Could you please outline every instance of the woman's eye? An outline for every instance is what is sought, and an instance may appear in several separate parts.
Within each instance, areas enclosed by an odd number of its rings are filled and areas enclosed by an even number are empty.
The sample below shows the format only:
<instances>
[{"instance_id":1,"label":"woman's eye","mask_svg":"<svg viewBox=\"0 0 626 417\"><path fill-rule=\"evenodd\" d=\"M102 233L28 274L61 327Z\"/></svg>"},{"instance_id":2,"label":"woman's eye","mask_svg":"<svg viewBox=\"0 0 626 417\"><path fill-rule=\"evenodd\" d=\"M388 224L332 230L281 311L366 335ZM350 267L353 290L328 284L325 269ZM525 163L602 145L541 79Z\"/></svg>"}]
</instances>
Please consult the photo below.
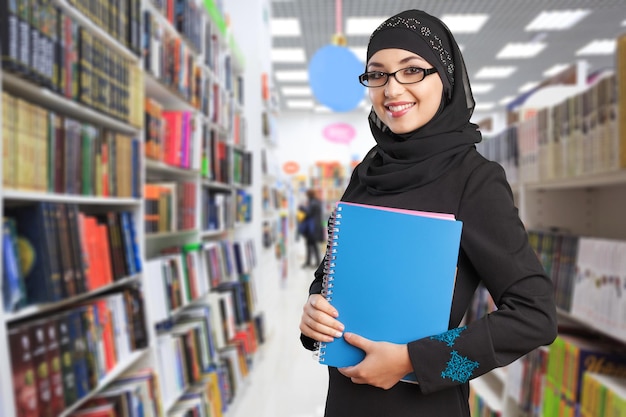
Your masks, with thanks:
<instances>
[{"instance_id":1,"label":"woman's eye","mask_svg":"<svg viewBox=\"0 0 626 417\"><path fill-rule=\"evenodd\" d=\"M414 67L410 67L405 69L405 73L412 75L418 74L422 72L423 70L422 68Z\"/></svg>"},{"instance_id":2,"label":"woman's eye","mask_svg":"<svg viewBox=\"0 0 626 417\"><path fill-rule=\"evenodd\" d=\"M380 79L384 77L384 73L380 72L372 72L368 74L368 79L370 79L375 80Z\"/></svg>"}]
</instances>

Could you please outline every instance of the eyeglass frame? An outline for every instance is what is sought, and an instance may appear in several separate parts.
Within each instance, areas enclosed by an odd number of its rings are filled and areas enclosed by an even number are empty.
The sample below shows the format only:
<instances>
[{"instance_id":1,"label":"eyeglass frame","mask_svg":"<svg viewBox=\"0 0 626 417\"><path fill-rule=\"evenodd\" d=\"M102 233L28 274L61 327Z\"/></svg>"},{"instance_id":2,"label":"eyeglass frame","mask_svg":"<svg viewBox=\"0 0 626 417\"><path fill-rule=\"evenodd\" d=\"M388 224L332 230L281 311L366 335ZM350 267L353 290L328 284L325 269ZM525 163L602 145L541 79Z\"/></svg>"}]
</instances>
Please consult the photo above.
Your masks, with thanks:
<instances>
[{"instance_id":1,"label":"eyeglass frame","mask_svg":"<svg viewBox=\"0 0 626 417\"><path fill-rule=\"evenodd\" d=\"M382 71L371 71L365 72L359 75L359 82L364 86L368 88L375 88L382 87L388 84L391 75L396 81L401 84L405 85L410 84L414 84L423 81L427 76L438 72L435 67L427 68L426 69L418 67L412 66L401 68L396 71L391 73ZM397 73L404 70L408 69L413 68L422 70L423 76L420 80L412 82L403 82L399 80L396 76ZM368 85L362 80L364 76L373 73L378 73L386 75L386 80L384 84L374 86Z\"/></svg>"}]
</instances>

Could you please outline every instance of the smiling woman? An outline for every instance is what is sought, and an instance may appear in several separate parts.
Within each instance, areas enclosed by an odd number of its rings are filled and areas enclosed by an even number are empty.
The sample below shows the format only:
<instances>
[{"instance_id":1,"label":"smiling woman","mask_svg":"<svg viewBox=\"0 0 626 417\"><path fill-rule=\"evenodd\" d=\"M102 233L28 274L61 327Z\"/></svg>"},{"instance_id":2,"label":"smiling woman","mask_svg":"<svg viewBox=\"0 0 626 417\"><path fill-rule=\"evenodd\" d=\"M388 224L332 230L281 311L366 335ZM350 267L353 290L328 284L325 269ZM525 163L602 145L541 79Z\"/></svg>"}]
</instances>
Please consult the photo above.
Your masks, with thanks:
<instances>
[{"instance_id":1,"label":"smiling woman","mask_svg":"<svg viewBox=\"0 0 626 417\"><path fill-rule=\"evenodd\" d=\"M551 343L556 336L556 313L551 284L528 241L527 234L519 218L502 166L484 159L475 149L482 135L470 120L474 109L474 102L462 54L452 34L440 20L422 11L408 10L388 19L374 31L369 41L365 72L357 80L367 87L372 106L368 122L376 144L356 168L341 201L402 209L451 214L463 224L456 279L448 330L402 344L369 340L344 327L340 311L325 297L327 276L333 267L334 252L330 250L316 271L300 321L301 341L306 348L313 350L321 343L331 343L338 337L364 351L365 357L358 365L342 368L329 367L329 384L325 417L363 416L368 417L440 416L469 417L469 381L498 367L506 365L539 346ZM477 287L482 282L499 308L494 312L465 326L460 325ZM378 244L379 228L375 224L366 231L373 247ZM418 383L406 383L400 380L413 371ZM394 259L364 259L363 262L392 263ZM376 308L378 294L371 290L372 308ZM414 318L405 317L409 327ZM421 270L407 272L419 276ZM380 276L381 283L388 277Z\"/></svg>"}]
</instances>

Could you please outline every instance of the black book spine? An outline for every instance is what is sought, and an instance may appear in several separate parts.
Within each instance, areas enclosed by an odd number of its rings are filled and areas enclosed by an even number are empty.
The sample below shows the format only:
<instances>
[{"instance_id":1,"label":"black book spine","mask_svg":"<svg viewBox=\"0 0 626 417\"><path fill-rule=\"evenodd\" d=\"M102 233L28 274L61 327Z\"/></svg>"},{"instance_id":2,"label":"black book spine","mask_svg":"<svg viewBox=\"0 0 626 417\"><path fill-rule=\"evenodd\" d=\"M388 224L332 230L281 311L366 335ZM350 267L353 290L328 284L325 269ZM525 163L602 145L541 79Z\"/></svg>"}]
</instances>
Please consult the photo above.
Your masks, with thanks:
<instances>
[{"instance_id":1,"label":"black book spine","mask_svg":"<svg viewBox=\"0 0 626 417\"><path fill-rule=\"evenodd\" d=\"M0 4L0 46L2 57L2 66L6 71L14 72L19 70L19 32L17 1L2 1Z\"/></svg>"}]
</instances>

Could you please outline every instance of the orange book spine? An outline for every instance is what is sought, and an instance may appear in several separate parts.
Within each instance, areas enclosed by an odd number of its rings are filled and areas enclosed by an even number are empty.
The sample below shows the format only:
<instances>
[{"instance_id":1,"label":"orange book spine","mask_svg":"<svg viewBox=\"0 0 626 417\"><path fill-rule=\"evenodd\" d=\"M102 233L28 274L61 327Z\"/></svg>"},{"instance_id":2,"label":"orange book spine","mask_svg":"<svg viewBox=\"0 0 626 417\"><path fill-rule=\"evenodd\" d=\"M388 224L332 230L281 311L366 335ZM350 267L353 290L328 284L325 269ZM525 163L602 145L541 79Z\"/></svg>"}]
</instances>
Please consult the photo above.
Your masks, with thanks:
<instances>
[{"instance_id":1,"label":"orange book spine","mask_svg":"<svg viewBox=\"0 0 626 417\"><path fill-rule=\"evenodd\" d=\"M164 157L164 162L174 166L181 166L182 120L182 112L174 111L165 111L163 113L162 112L166 127L164 142L165 142Z\"/></svg>"},{"instance_id":2,"label":"orange book spine","mask_svg":"<svg viewBox=\"0 0 626 417\"><path fill-rule=\"evenodd\" d=\"M88 282L90 290L92 290L106 285L107 278L104 269L104 263L103 254L99 251L101 247L99 241L99 232L96 218L91 216L85 216L84 223L84 238L87 243L87 249L90 262L90 279Z\"/></svg>"},{"instance_id":3,"label":"orange book spine","mask_svg":"<svg viewBox=\"0 0 626 417\"><path fill-rule=\"evenodd\" d=\"M105 299L100 299L96 301L98 314L98 319L102 333L102 340L104 351L104 362L106 371L109 372L114 368L117 363L117 354L115 348L114 336L113 329L111 312Z\"/></svg>"},{"instance_id":4,"label":"orange book spine","mask_svg":"<svg viewBox=\"0 0 626 417\"><path fill-rule=\"evenodd\" d=\"M97 224L98 232L98 242L100 246L99 254L100 252L102 254L103 270L104 285L112 283L114 281L112 267L112 263L111 250L109 242L108 233L108 226L105 224Z\"/></svg>"}]
</instances>

